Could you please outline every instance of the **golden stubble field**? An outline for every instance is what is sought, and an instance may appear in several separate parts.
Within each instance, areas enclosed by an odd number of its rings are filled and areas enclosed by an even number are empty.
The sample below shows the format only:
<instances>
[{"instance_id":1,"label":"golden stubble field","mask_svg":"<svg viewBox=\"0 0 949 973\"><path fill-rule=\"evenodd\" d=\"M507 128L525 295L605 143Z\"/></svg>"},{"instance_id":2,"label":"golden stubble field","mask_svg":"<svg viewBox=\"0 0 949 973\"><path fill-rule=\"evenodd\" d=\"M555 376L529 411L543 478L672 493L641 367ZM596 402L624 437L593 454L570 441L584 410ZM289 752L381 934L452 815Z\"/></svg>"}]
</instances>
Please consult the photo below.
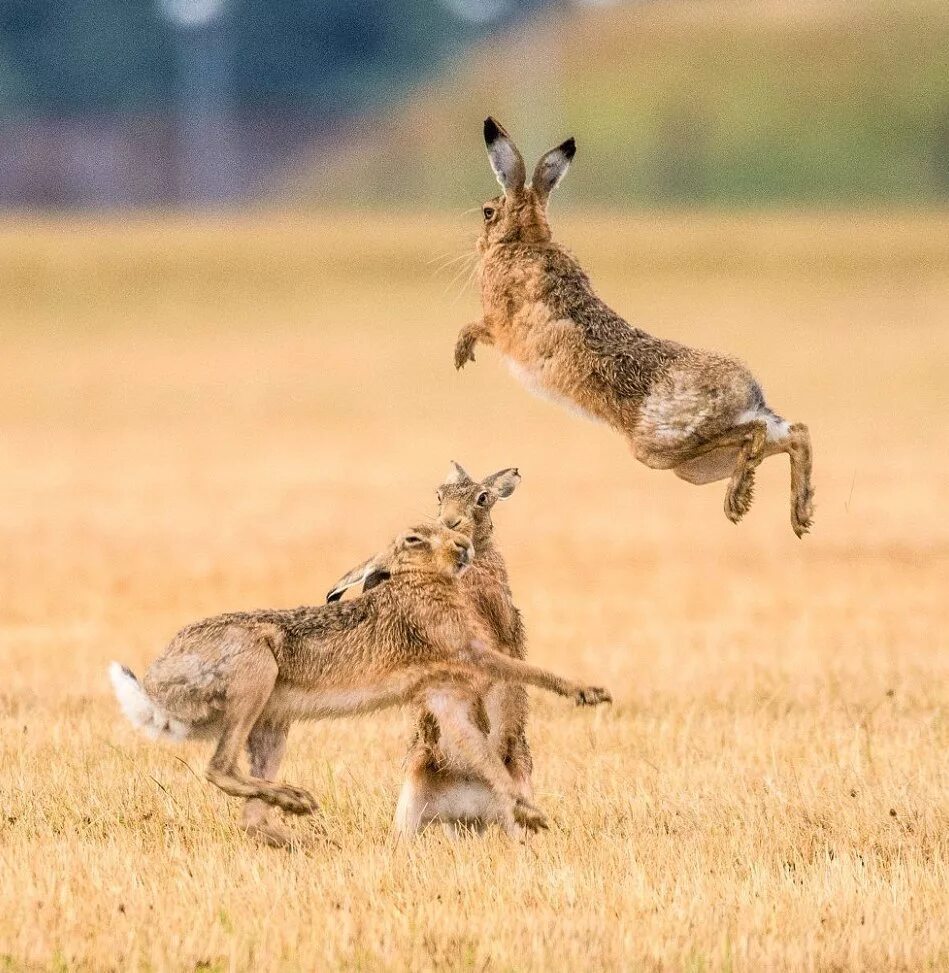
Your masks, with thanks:
<instances>
[{"instance_id":1,"label":"golden stubble field","mask_svg":"<svg viewBox=\"0 0 949 973\"><path fill-rule=\"evenodd\" d=\"M738 354L752 363L777 410L811 425L816 451L817 520L814 534L800 543L788 527L786 459L770 459L759 472L755 507L738 528L722 515L723 484L698 489L635 464L618 437L527 396L488 350L461 376L450 365L455 329L476 314L476 297L426 261L461 252L478 213L465 217L263 215L209 222L117 217L106 223L8 221L0 236L0 804L0 970L932 970L949 968L949 596L949 221L946 217L576 217L559 220L560 236L584 258L603 294L636 322L664 335ZM614 690L615 706L591 713L536 695L532 728L538 801L553 818L552 830L522 849L495 835L453 843L437 832L406 848L387 836L410 722L406 713L296 727L283 776L322 797L325 832L304 819L290 853L254 847L235 828L237 805L201 781L208 745L161 746L134 735L109 696L104 667L115 657L141 670L181 624L219 610L318 602L339 574L433 507L433 489L452 458L478 473L517 464L524 483L494 517L536 661Z\"/></svg>"}]
</instances>

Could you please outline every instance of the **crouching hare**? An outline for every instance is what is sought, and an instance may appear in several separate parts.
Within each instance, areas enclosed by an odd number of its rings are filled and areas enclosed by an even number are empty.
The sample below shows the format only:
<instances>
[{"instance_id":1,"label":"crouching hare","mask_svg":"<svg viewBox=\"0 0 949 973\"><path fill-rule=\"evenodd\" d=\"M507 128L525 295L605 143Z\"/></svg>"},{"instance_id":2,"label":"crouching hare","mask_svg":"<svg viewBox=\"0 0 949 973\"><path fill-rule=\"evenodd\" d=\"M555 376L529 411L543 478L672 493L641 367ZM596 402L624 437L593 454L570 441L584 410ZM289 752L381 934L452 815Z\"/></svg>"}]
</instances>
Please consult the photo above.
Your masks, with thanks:
<instances>
[{"instance_id":1,"label":"crouching hare","mask_svg":"<svg viewBox=\"0 0 949 973\"><path fill-rule=\"evenodd\" d=\"M627 438L637 459L653 469L669 469L693 485L729 479L724 505L727 518L736 524L751 506L755 469L767 456L789 453L791 476L791 526L799 538L809 530L812 521L811 448L807 426L787 422L767 407L761 388L749 370L738 360L660 339L631 326L595 295L589 279L569 251L553 241L547 215L548 196L565 174L576 151L572 137L546 154L539 161L527 186L525 161L505 130L491 117L483 125L489 160L504 193L483 205L483 228L478 240L483 318L461 329L455 349L456 368L474 360L473 349L478 342L494 345L529 388L613 427Z\"/></svg>"},{"instance_id":2,"label":"crouching hare","mask_svg":"<svg viewBox=\"0 0 949 973\"><path fill-rule=\"evenodd\" d=\"M400 536L388 550L389 580L353 601L316 607L226 614L192 624L179 632L139 682L129 669L113 662L109 672L120 705L131 722L155 736L178 738L215 736L219 740L205 776L228 795L244 798L243 827L271 845L286 844L290 834L267 819L271 805L293 814L311 814L317 807L314 797L302 788L274 782L292 721L365 713L395 705L424 703L433 713L463 768L486 782L496 803L495 818L509 835L518 838L547 824L542 813L518 794L507 771L487 743L486 722L481 699L489 684L499 681L524 681L591 706L611 699L605 689L583 687L492 650L455 582L470 564L474 553L468 537L439 525L425 525ZM237 761L245 745L250 756L250 775L240 771Z\"/></svg>"},{"instance_id":3,"label":"crouching hare","mask_svg":"<svg viewBox=\"0 0 949 973\"><path fill-rule=\"evenodd\" d=\"M448 528L460 531L470 538L474 549L474 561L458 582L459 590L494 648L518 660L525 658L525 636L521 617L512 600L505 561L493 542L492 509L498 501L511 496L522 478L516 469L502 470L477 481L455 462L436 493L439 521ZM434 821L450 827L457 825L479 831L495 821L497 804L489 785L467 772L452 750L451 738L443 733L437 715L423 703L419 709L415 735L406 759L406 772L396 812L395 829L401 835L412 836ZM532 759L526 736L528 700L524 685L501 681L491 686L483 696L490 748L504 766L520 798L533 802ZM346 574L329 593L326 600L338 600L346 589L362 583L364 590L382 583L389 574L388 553L381 553Z\"/></svg>"}]
</instances>

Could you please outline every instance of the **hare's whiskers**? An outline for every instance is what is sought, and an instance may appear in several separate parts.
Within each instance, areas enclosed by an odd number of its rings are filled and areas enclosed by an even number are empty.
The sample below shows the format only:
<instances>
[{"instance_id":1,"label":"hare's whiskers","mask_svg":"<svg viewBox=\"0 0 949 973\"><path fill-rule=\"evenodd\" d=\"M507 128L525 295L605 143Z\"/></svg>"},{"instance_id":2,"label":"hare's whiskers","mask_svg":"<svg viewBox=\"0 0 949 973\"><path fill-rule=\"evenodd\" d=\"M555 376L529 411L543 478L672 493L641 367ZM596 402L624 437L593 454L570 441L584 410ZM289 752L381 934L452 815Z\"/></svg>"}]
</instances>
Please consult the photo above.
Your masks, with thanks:
<instances>
[{"instance_id":1,"label":"hare's whiskers","mask_svg":"<svg viewBox=\"0 0 949 973\"><path fill-rule=\"evenodd\" d=\"M448 283L443 293L443 296L447 294L466 272L470 274L469 265L463 264L460 269ZM473 254L471 257L476 258L477 254Z\"/></svg>"},{"instance_id":2,"label":"hare's whiskers","mask_svg":"<svg viewBox=\"0 0 949 973\"><path fill-rule=\"evenodd\" d=\"M456 253L455 248L441 252L425 262L427 266L430 265L446 258L452 256Z\"/></svg>"},{"instance_id":3,"label":"hare's whiskers","mask_svg":"<svg viewBox=\"0 0 949 973\"><path fill-rule=\"evenodd\" d=\"M440 273L460 261L467 259L470 255L468 253L464 253L445 261L435 268L433 272L436 275Z\"/></svg>"},{"instance_id":4,"label":"hare's whiskers","mask_svg":"<svg viewBox=\"0 0 949 973\"><path fill-rule=\"evenodd\" d=\"M451 307L457 302L465 291L473 281L478 269L478 264L476 261L470 268L466 279L465 279L451 303Z\"/></svg>"}]
</instances>

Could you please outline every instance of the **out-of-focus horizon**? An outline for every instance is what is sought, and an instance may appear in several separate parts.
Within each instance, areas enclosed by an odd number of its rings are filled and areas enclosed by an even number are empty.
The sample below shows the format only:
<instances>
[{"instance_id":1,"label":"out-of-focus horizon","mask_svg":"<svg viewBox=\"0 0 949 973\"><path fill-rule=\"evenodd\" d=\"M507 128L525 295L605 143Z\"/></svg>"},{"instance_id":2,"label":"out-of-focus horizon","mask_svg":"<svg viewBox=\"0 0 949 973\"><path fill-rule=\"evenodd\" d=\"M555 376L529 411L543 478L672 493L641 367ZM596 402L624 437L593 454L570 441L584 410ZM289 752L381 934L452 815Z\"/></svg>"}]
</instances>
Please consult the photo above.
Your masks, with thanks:
<instances>
[{"instance_id":1,"label":"out-of-focus horizon","mask_svg":"<svg viewBox=\"0 0 949 973\"><path fill-rule=\"evenodd\" d=\"M304 204L457 206L459 200L484 196L486 183L479 124L488 111L502 117L531 155L571 133L579 139L583 161L564 188L564 200L608 206L945 206L949 196L949 8L938 0L829 2L657 0L650 2L569 2L562 0L343 0L260 2L241 0L66 0L53 6L36 0L0 0L0 205L45 208L195 207L275 199Z\"/></svg>"}]
</instances>

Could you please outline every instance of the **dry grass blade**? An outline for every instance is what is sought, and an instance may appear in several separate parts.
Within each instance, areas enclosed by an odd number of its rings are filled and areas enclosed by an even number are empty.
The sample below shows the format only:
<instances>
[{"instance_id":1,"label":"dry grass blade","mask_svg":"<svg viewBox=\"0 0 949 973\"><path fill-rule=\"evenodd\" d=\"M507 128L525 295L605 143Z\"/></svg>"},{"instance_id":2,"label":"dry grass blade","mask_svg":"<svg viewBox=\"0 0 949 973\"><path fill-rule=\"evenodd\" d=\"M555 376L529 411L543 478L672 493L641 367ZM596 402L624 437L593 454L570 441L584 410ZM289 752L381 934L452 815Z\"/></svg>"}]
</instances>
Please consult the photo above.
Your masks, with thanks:
<instances>
[{"instance_id":1,"label":"dry grass blade","mask_svg":"<svg viewBox=\"0 0 949 973\"><path fill-rule=\"evenodd\" d=\"M556 232L580 257L603 296L636 323L669 337L747 358L776 406L812 426L819 505L813 534L799 542L787 526L787 463L772 459L759 468L755 506L737 529L724 519L720 487L696 488L636 464L618 437L527 395L488 348L459 375L450 361L456 328L478 314L477 295L462 293L454 310L431 275L412 271L453 218L232 219L226 226L157 220L11 222L0 234L0 465L0 969L247 970L269 973L306 969L731 970L939 970L949 963L949 745L948 564L949 424L943 421L949 335L949 224L944 216L722 217L565 218ZM494 835L451 842L437 832L406 848L388 832L412 719L397 713L294 728L282 777L317 794L330 840L309 820L290 821L297 840L288 853L251 846L236 829L237 807L202 780L209 745L162 746L135 735L118 714L104 670L116 658L140 673L182 623L226 610L320 602L331 583L410 523L434 511L433 489L453 459L483 472L517 464L524 483L493 515L535 662L612 690L614 706L594 713L535 696L532 723L537 799L553 825L525 851Z\"/></svg>"}]
</instances>

